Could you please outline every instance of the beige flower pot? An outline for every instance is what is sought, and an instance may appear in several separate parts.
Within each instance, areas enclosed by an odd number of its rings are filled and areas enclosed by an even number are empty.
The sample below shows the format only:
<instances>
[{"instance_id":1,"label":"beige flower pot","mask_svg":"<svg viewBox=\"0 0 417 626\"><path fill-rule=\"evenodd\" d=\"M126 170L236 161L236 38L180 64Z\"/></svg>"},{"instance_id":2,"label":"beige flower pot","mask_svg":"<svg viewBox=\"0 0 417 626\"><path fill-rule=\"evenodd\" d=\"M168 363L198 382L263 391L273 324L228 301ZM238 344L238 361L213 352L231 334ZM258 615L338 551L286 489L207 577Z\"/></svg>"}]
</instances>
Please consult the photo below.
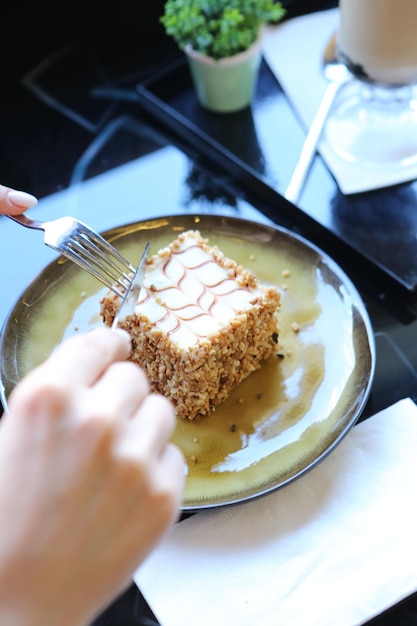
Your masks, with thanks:
<instances>
[{"instance_id":1,"label":"beige flower pot","mask_svg":"<svg viewBox=\"0 0 417 626\"><path fill-rule=\"evenodd\" d=\"M185 49L190 70L199 103L205 108L215 112L226 113L238 111L250 105L255 89L261 60L261 41L259 38L249 49L234 56L217 60L199 53L190 48Z\"/></svg>"}]
</instances>

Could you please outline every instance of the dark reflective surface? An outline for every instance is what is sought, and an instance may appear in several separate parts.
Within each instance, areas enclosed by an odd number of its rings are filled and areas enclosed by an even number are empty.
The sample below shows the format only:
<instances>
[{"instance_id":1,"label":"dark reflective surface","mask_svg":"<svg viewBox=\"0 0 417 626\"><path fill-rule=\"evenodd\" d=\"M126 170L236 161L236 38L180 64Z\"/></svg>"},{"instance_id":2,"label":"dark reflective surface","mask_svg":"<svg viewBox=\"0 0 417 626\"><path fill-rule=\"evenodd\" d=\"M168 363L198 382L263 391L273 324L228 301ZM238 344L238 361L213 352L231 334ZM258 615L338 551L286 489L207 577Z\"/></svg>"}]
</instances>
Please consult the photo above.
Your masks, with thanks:
<instances>
[{"instance_id":1,"label":"dark reflective surface","mask_svg":"<svg viewBox=\"0 0 417 626\"><path fill-rule=\"evenodd\" d=\"M264 66L255 107L227 120L203 113L197 106L186 75L175 85L170 71L161 82L157 73L166 69L178 52L155 25L163 3L157 0L143 10L142 4L126 0L116 3L61 3L53 31L47 31L45 18L52 16L46 2L30 3L22 13L20 3L6 2L4 38L5 80L2 91L0 125L1 182L35 193L42 200L31 213L41 220L71 213L101 230L149 217L188 212L230 215L282 225L306 236L336 259L357 286L364 299L374 327L377 354L375 380L363 419L406 395L417 400L417 352L415 307L404 294L416 283L416 183L344 198L321 159L316 159L298 208L285 201L280 194L288 183L305 135L279 86ZM42 244L41 234L27 231L5 218L0 218L0 248L2 296L0 303L1 324L24 289L56 255ZM133 586L95 621L94 626L152 625L156 622L138 590ZM380 625L417 624L417 603L414 597L372 622ZM336 3L293 0L286 3L294 14ZM33 38L33 45L17 59L11 53L18 23L21 40ZM136 86L146 80L146 95L151 97L146 108ZM186 128L171 111L192 122L193 128ZM270 131L273 124L280 141ZM208 136L199 136L196 127ZM153 109L152 96L158 99Z\"/></svg>"},{"instance_id":2,"label":"dark reflective surface","mask_svg":"<svg viewBox=\"0 0 417 626\"><path fill-rule=\"evenodd\" d=\"M169 71L152 77L135 88L127 88L126 97L135 92L142 106L203 151L222 163L225 169L237 177L243 185L261 195L271 206L270 213L273 220L276 214L274 207L279 195L284 194L301 149L304 136L292 107L266 64L262 65L261 76L252 108L225 116L204 111L196 102L185 62L175 62ZM417 297L417 240L414 235L417 224L416 186L414 182L374 191L346 196L341 193L333 177L318 155L297 206L282 204L281 211L313 236L331 237L335 250L341 244L362 263L369 275L381 278L381 284L392 283L414 302ZM394 253L400 241L402 254Z\"/></svg>"}]
</instances>

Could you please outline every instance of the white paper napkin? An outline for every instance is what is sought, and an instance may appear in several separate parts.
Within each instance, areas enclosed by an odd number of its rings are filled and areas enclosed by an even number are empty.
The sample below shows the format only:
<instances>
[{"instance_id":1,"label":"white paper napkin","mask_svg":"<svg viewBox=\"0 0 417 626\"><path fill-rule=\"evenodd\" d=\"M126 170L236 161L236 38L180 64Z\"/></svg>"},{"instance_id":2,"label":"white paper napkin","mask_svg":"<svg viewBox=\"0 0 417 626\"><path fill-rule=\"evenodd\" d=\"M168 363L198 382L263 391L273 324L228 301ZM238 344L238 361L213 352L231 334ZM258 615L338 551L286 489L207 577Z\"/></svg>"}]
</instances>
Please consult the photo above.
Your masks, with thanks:
<instances>
[{"instance_id":1,"label":"white paper napkin","mask_svg":"<svg viewBox=\"0 0 417 626\"><path fill-rule=\"evenodd\" d=\"M409 399L405 399L354 427L331 454L308 473L284 488L263 497L238 505L201 512L173 526L157 549L135 574L134 579L163 626L231 626L356 626L385 610L417 589L417 506L417 406Z\"/></svg>"},{"instance_id":2,"label":"white paper napkin","mask_svg":"<svg viewBox=\"0 0 417 626\"><path fill-rule=\"evenodd\" d=\"M333 9L291 19L267 30L264 35L263 50L264 58L286 94L307 130L310 126L328 84L322 72L322 60L323 52L331 36L337 31L339 23L339 9ZM407 181L417 178L417 164L402 168L387 167L381 168L358 166L342 159L322 140L319 147L319 151L335 178L342 192L348 194L380 188Z\"/></svg>"}]
</instances>

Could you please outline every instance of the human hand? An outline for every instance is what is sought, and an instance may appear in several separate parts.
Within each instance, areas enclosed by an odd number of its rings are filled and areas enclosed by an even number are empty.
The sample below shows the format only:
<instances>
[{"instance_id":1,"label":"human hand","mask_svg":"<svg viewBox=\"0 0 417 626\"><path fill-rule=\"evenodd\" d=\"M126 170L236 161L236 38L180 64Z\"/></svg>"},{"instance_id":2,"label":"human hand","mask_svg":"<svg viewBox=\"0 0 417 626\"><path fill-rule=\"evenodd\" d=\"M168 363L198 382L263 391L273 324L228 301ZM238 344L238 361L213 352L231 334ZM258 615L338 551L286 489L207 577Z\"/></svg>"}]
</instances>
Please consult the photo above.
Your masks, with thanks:
<instances>
[{"instance_id":1,"label":"human hand","mask_svg":"<svg viewBox=\"0 0 417 626\"><path fill-rule=\"evenodd\" d=\"M27 210L27 209L36 205L38 201L36 197L23 191L18 191L9 187L0 184L0 214L8 215L17 215L22 213Z\"/></svg>"},{"instance_id":2,"label":"human hand","mask_svg":"<svg viewBox=\"0 0 417 626\"><path fill-rule=\"evenodd\" d=\"M169 525L177 519L184 481L184 460L179 450L168 442L175 425L174 411L167 399L150 393L145 375L138 366L126 360L130 347L128 333L101 328L84 335L76 336L66 341L40 366L29 374L14 390L9 399L9 411L0 422L0 624L42 626L76 626L87 624L130 582L133 573L155 545Z\"/></svg>"}]
</instances>

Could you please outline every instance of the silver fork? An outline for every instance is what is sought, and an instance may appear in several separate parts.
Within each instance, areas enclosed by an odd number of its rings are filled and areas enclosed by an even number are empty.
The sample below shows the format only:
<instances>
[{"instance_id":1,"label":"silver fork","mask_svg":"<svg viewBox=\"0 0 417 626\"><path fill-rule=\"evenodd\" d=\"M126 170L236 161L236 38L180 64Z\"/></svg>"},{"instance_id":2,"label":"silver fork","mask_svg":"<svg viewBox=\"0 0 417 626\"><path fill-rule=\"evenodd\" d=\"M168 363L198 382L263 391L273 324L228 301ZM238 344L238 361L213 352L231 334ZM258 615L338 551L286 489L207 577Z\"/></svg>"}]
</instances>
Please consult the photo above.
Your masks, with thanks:
<instances>
[{"instance_id":1,"label":"silver fork","mask_svg":"<svg viewBox=\"0 0 417 626\"><path fill-rule=\"evenodd\" d=\"M100 235L82 222L72 217L68 216L45 222L32 219L23 214L14 216L8 215L10 219L28 228L44 231L44 244L58 252L92 275L116 294L123 298L124 293L130 285L135 268L110 244Z\"/></svg>"}]
</instances>

